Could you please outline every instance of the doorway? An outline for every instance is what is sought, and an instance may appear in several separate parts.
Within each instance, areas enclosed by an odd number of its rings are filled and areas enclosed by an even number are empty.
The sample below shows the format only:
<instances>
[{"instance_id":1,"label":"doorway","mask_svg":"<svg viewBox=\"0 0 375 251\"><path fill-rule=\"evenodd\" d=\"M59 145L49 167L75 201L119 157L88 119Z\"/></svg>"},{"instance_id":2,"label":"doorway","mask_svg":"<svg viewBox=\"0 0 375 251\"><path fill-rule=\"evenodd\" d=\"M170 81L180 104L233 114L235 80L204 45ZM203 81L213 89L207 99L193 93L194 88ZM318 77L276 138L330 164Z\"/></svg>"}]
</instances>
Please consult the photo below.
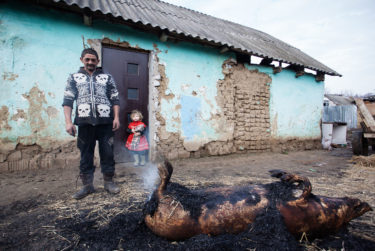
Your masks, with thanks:
<instances>
[{"instance_id":1,"label":"doorway","mask_svg":"<svg viewBox=\"0 0 375 251\"><path fill-rule=\"evenodd\" d=\"M144 123L149 127L148 108L148 60L149 56L147 52L130 51L115 47L102 47L102 66L104 71L111 74L114 78L119 92L120 106L120 121L121 125L120 129L115 132L114 143L114 147L115 163L129 162L133 160L129 152L125 147L126 140L129 135L126 131L127 127L130 122L130 114L132 110L136 109L142 112ZM148 130L146 130L146 137L148 138Z\"/></svg>"}]
</instances>

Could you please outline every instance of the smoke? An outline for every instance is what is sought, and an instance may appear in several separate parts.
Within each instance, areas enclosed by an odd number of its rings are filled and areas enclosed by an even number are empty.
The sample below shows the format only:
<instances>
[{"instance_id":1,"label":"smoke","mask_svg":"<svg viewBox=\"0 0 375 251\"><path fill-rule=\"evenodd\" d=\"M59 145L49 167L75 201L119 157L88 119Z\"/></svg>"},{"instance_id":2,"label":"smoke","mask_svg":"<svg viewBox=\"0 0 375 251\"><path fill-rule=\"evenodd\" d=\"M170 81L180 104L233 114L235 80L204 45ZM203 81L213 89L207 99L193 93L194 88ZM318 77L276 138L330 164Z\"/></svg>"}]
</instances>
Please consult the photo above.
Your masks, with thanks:
<instances>
[{"instance_id":1,"label":"smoke","mask_svg":"<svg viewBox=\"0 0 375 251\"><path fill-rule=\"evenodd\" d=\"M146 168L144 168L141 174L143 179L143 185L145 190L149 195L149 200L151 197L153 192L158 184L159 177L158 172L157 165L152 163L149 163Z\"/></svg>"}]
</instances>

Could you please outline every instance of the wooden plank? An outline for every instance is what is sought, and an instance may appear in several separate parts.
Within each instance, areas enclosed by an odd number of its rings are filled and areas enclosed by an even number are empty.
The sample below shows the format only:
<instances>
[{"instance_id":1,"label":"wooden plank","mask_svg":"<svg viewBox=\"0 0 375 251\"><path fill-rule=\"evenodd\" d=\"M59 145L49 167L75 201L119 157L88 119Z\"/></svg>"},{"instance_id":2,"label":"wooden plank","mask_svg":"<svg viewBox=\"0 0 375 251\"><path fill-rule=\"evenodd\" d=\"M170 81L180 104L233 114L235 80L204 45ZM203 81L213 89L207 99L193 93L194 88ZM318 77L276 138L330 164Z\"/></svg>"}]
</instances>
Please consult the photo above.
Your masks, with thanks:
<instances>
[{"instance_id":1,"label":"wooden plank","mask_svg":"<svg viewBox=\"0 0 375 251\"><path fill-rule=\"evenodd\" d=\"M370 131L375 132L375 121L374 119L368 110L362 99L356 98L355 101L358 108L360 112L361 117L362 117L364 124L365 122L366 127L370 129Z\"/></svg>"},{"instance_id":2,"label":"wooden plank","mask_svg":"<svg viewBox=\"0 0 375 251\"><path fill-rule=\"evenodd\" d=\"M364 133L364 138L375 138L375 133Z\"/></svg>"}]
</instances>

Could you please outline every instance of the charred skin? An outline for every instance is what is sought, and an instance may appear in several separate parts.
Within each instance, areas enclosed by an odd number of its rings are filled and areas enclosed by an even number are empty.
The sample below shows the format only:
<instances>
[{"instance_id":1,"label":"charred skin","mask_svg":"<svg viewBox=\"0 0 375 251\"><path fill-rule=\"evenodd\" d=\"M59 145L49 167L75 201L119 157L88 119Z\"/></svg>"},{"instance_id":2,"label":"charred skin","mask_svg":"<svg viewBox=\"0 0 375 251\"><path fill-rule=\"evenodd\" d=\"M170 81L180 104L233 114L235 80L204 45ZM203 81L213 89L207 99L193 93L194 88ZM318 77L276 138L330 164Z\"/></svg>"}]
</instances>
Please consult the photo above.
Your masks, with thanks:
<instances>
[{"instance_id":1,"label":"charred skin","mask_svg":"<svg viewBox=\"0 0 375 251\"><path fill-rule=\"evenodd\" d=\"M181 206L181 204L170 197L162 196L159 202L158 207L153 216L149 214L145 216L145 222L148 227L154 233L159 236L172 240L181 240L189 238L198 234L200 234L198 223L191 218L189 212L185 211Z\"/></svg>"},{"instance_id":2,"label":"charred skin","mask_svg":"<svg viewBox=\"0 0 375 251\"><path fill-rule=\"evenodd\" d=\"M161 182L157 189L156 194L158 201L158 206L153 215L149 214L145 216L145 223L155 234L171 240L183 240L199 234L217 235L225 233L239 233L247 229L256 217L257 213L262 211L267 206L268 202L265 196L266 191L263 187L255 186L251 187L246 193L242 193L243 188L234 187L226 188L214 188L194 191L199 196L210 195L210 199L201 205L201 213L199 217L195 219L191 216L189 211L185 209L181 203L165 193L167 183L169 182L173 169L168 161L158 165L158 169ZM229 198L219 205L217 202L218 198Z\"/></svg>"},{"instance_id":3,"label":"charred skin","mask_svg":"<svg viewBox=\"0 0 375 251\"><path fill-rule=\"evenodd\" d=\"M158 169L161 182L155 193L158 205L154 213L145 215L145 223L155 234L171 240L183 240L199 234L217 235L225 233L239 233L246 230L254 221L259 214L264 212L271 202L267 198L268 191L265 186L231 187L214 188L194 191L195 195L209 198L201 204L199 217L192 217L191 213L185 208L181 202L165 192L174 168L166 161L158 165ZM313 236L318 236L337 231L351 220L362 215L368 211L372 210L368 204L357 199L347 198L330 198L311 194L311 184L307 178L277 170L271 170L271 176L279 178L284 182L291 184L297 184L302 191L301 196L294 200L277 204L277 208L283 217L288 231L297 237L304 233Z\"/></svg>"},{"instance_id":4,"label":"charred skin","mask_svg":"<svg viewBox=\"0 0 375 251\"><path fill-rule=\"evenodd\" d=\"M333 198L321 196L318 196L311 194L312 189L310 181L305 177L294 175L282 171L274 170L269 172L271 172L271 176L279 178L284 182L291 183L299 183L299 184L303 191L300 197L295 200L284 203L279 203L278 209L283 217L286 226L289 232L298 237L304 234L313 237L318 237L337 232L351 220L360 216L367 212L372 210L368 203L362 202L358 199L346 197L342 198Z\"/></svg>"},{"instance_id":5,"label":"charred skin","mask_svg":"<svg viewBox=\"0 0 375 251\"><path fill-rule=\"evenodd\" d=\"M191 220L189 212L186 212L181 206L180 202L167 195L163 195L173 172L173 166L167 161L158 165L158 171L160 178L160 184L155 192L158 202L158 206L155 212L152 216L149 214L145 216L145 223L155 234L172 240L179 240L189 238L199 233L197 223Z\"/></svg>"},{"instance_id":6,"label":"charred skin","mask_svg":"<svg viewBox=\"0 0 375 251\"><path fill-rule=\"evenodd\" d=\"M307 236L318 237L328 234L338 232L339 229L346 225L349 221L362 215L368 211L372 210L368 204L357 199L347 198L331 198L320 196L312 196L304 200L294 201L279 205L279 209L284 219L288 231L297 236L301 236L304 232Z\"/></svg>"},{"instance_id":7,"label":"charred skin","mask_svg":"<svg viewBox=\"0 0 375 251\"><path fill-rule=\"evenodd\" d=\"M220 203L215 203L216 200L209 201L202 206L202 212L199 218L198 223L200 229L200 233L211 235L217 235L225 233L230 233L234 234L239 233L247 229L254 220L259 212L263 211L268 204L268 200L265 196L266 191L262 187L254 186L249 191L246 198L242 198L231 200L231 196L240 194L240 189L235 187L227 188L221 188L205 190L206 193L215 193L219 196L222 196L228 199L219 204ZM212 203L216 204L212 208Z\"/></svg>"}]
</instances>

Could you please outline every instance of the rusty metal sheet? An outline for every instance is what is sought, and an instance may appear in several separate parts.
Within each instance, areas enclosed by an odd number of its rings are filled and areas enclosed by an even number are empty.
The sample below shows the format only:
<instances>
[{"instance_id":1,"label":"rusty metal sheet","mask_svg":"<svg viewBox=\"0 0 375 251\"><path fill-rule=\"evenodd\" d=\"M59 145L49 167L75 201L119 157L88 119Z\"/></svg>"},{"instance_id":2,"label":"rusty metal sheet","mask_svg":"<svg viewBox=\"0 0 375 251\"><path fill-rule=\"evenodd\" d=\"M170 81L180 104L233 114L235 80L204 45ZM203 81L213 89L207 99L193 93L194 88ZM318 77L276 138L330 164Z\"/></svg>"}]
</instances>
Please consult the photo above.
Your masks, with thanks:
<instances>
[{"instance_id":1,"label":"rusty metal sheet","mask_svg":"<svg viewBox=\"0 0 375 251\"><path fill-rule=\"evenodd\" d=\"M357 128L357 107L354 105L340 105L338 106L325 106L324 105L322 122L330 122L343 123L347 123L348 130L349 129Z\"/></svg>"}]
</instances>

